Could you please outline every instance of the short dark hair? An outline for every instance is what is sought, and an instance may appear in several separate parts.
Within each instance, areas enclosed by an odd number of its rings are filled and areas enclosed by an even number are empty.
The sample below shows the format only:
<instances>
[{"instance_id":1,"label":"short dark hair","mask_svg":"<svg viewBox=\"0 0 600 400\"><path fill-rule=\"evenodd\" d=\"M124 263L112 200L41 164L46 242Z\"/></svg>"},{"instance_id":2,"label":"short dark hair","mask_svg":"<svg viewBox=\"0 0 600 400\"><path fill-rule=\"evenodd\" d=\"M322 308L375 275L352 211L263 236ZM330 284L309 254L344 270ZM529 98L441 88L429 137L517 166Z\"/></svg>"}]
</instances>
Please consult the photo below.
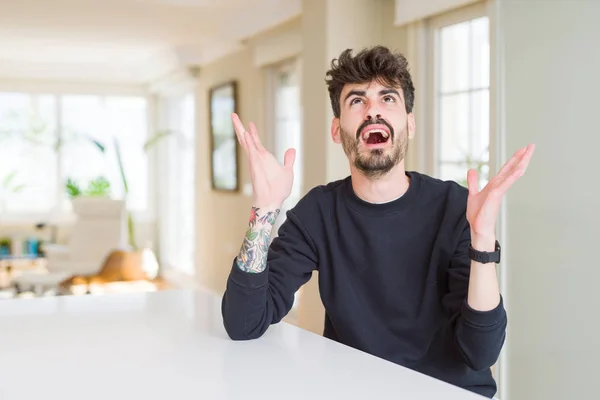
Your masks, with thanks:
<instances>
[{"instance_id":1,"label":"short dark hair","mask_svg":"<svg viewBox=\"0 0 600 400\"><path fill-rule=\"evenodd\" d=\"M365 83L375 80L384 85L395 87L400 86L403 91L406 109L407 113L411 113L414 105L414 87L406 58L400 53L393 52L383 46L377 46L362 50L353 57L351 48L342 52L338 59L331 60L331 68L326 74L326 79L333 112L336 118L340 118L340 98L342 90L345 84L356 83Z\"/></svg>"}]
</instances>

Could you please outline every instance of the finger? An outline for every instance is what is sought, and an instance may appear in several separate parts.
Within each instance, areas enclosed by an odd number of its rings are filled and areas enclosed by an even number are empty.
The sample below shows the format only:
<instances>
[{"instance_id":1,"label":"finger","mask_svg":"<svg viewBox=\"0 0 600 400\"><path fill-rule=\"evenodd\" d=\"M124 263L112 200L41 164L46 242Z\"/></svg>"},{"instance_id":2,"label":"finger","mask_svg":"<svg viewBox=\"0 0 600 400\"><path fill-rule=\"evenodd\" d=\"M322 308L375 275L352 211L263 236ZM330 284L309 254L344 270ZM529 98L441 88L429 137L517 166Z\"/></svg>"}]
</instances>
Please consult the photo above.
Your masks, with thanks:
<instances>
[{"instance_id":1,"label":"finger","mask_svg":"<svg viewBox=\"0 0 600 400\"><path fill-rule=\"evenodd\" d=\"M294 163L296 156L296 150L292 148L290 148L285 152L284 157L284 167L289 168L293 168Z\"/></svg>"},{"instance_id":2,"label":"finger","mask_svg":"<svg viewBox=\"0 0 600 400\"><path fill-rule=\"evenodd\" d=\"M479 191L479 182L478 171L474 169L469 169L467 173L467 182L469 193L470 195L474 195L478 193Z\"/></svg>"},{"instance_id":3,"label":"finger","mask_svg":"<svg viewBox=\"0 0 600 400\"><path fill-rule=\"evenodd\" d=\"M232 113L231 117L236 135L239 141L243 148L247 149L247 144L246 137L244 134L246 131L239 117L236 113Z\"/></svg>"},{"instance_id":4,"label":"finger","mask_svg":"<svg viewBox=\"0 0 600 400\"><path fill-rule=\"evenodd\" d=\"M256 128L255 124L251 122L249 125L249 131L251 135L253 142L253 143L257 150L261 151L265 149L261 142Z\"/></svg>"},{"instance_id":5,"label":"finger","mask_svg":"<svg viewBox=\"0 0 600 400\"><path fill-rule=\"evenodd\" d=\"M503 177L510 174L510 172L519 162L527 151L527 147L525 147L517 150L514 154L503 166L500 170L497 175L499 177Z\"/></svg>"},{"instance_id":6,"label":"finger","mask_svg":"<svg viewBox=\"0 0 600 400\"><path fill-rule=\"evenodd\" d=\"M503 194L522 176L523 176L528 166L533 155L535 149L535 145L531 144L526 147L526 151L522 157L520 161L513 169L510 174L501 181L498 186L498 191Z\"/></svg>"}]
</instances>

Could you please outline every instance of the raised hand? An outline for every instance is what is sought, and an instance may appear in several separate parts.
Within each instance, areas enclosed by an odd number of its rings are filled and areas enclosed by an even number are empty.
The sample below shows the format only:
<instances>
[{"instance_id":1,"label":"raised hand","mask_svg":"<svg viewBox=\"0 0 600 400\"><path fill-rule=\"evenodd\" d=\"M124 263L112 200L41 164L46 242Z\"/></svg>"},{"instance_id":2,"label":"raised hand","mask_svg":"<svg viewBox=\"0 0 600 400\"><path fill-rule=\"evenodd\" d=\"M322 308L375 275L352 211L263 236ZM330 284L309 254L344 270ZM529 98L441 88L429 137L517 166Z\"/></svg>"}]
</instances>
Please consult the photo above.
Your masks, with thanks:
<instances>
[{"instance_id":1,"label":"raised hand","mask_svg":"<svg viewBox=\"0 0 600 400\"><path fill-rule=\"evenodd\" d=\"M279 209L285 200L291 193L293 181L293 166L296 154L294 149L288 149L285 154L284 159L284 165L282 166L273 155L264 148L260 141L255 125L252 123L249 124L249 130L246 130L238 115L234 113L232 119L238 140L240 144L248 156L254 195L254 206L263 209Z\"/></svg>"},{"instance_id":2,"label":"raised hand","mask_svg":"<svg viewBox=\"0 0 600 400\"><path fill-rule=\"evenodd\" d=\"M466 217L470 224L472 240L482 243L485 248L479 249L482 251L493 251L493 247L495 234L495 225L501 202L508 189L524 174L535 150L535 145L531 144L526 147L519 149L505 164L494 178L490 180L486 186L479 192L478 175L477 170L469 170L467 174L467 180L469 193L467 204Z\"/></svg>"}]
</instances>

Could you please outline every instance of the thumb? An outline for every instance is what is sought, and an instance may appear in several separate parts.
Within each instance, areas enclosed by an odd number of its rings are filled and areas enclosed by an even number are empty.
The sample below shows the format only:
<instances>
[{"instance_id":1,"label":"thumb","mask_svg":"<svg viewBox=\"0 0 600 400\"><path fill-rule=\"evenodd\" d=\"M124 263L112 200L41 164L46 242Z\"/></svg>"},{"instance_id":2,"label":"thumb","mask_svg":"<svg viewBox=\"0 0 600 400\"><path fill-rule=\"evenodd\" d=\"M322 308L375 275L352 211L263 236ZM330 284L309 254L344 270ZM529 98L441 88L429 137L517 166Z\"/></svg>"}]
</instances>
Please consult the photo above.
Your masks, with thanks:
<instances>
[{"instance_id":1,"label":"thumb","mask_svg":"<svg viewBox=\"0 0 600 400\"><path fill-rule=\"evenodd\" d=\"M286 151L286 152L284 156L284 167L292 169L295 160L296 154L296 150L292 148L291 148Z\"/></svg>"},{"instance_id":2,"label":"thumb","mask_svg":"<svg viewBox=\"0 0 600 400\"><path fill-rule=\"evenodd\" d=\"M467 173L467 182L469 193L470 195L474 195L478 193L479 192L478 171L474 169L469 169Z\"/></svg>"}]
</instances>

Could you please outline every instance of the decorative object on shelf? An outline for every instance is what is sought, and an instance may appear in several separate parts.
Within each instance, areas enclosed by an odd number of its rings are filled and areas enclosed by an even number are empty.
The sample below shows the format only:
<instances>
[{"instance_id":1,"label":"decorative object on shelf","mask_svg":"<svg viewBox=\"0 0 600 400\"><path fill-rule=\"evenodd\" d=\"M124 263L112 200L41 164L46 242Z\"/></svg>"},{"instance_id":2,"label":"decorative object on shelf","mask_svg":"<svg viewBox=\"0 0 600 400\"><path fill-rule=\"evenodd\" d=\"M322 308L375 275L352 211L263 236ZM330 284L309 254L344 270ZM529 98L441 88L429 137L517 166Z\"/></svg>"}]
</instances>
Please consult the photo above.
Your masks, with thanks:
<instances>
[{"instance_id":1,"label":"decorative object on shelf","mask_svg":"<svg viewBox=\"0 0 600 400\"><path fill-rule=\"evenodd\" d=\"M211 175L212 189L220 191L233 191L235 192L239 190L239 171L238 158L239 148L234 129L231 120L232 113L237 113L237 84L234 80L214 87L210 89L209 99L209 103L211 150Z\"/></svg>"},{"instance_id":2,"label":"decorative object on shelf","mask_svg":"<svg viewBox=\"0 0 600 400\"><path fill-rule=\"evenodd\" d=\"M22 251L24 256L38 257L39 255L39 239L38 239L34 237L30 237L30 238L25 239L23 243L23 247Z\"/></svg>"}]
</instances>

